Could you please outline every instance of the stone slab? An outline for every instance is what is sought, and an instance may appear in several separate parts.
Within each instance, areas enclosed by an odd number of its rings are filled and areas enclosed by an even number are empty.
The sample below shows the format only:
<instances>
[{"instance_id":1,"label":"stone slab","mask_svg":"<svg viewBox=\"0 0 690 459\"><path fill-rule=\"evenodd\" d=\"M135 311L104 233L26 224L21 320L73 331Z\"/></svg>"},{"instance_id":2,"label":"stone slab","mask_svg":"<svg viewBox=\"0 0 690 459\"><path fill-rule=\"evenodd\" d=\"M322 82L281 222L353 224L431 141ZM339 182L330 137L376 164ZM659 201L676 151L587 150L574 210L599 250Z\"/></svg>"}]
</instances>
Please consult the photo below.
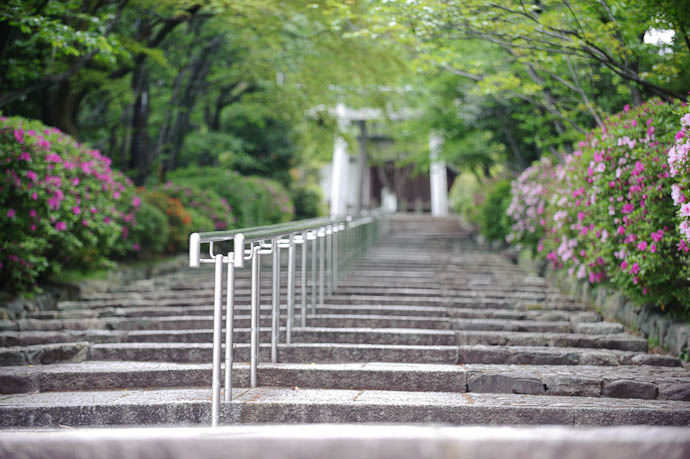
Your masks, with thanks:
<instances>
[{"instance_id":1,"label":"stone slab","mask_svg":"<svg viewBox=\"0 0 690 459\"><path fill-rule=\"evenodd\" d=\"M256 389L236 389L232 403L223 403L221 417L223 423L328 423L332 422L445 423L461 425L491 424L495 425L534 424L586 425L627 425L634 424L690 426L690 403L675 401L555 397L507 394L468 394L464 393L289 389L261 387ZM151 390L67 392L9 395L0 397L0 425L4 427L76 426L119 425L171 425L208 423L210 415L210 389L167 389Z\"/></svg>"}]
</instances>

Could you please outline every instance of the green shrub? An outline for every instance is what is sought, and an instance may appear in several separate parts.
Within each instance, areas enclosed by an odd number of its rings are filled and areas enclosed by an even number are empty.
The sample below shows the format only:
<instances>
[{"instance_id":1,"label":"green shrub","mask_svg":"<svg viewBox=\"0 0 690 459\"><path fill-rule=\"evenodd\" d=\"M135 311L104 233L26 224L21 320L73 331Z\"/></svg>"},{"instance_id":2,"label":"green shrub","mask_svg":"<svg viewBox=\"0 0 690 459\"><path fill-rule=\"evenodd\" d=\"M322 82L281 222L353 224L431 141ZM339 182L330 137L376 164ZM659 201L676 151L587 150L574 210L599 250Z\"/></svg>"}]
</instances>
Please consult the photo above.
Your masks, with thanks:
<instances>
[{"instance_id":1,"label":"green shrub","mask_svg":"<svg viewBox=\"0 0 690 459\"><path fill-rule=\"evenodd\" d=\"M469 172L462 172L454 181L449 193L449 197L450 203L455 213L461 216L465 222L478 225L478 208L484 199L482 185L476 174Z\"/></svg>"},{"instance_id":2,"label":"green shrub","mask_svg":"<svg viewBox=\"0 0 690 459\"><path fill-rule=\"evenodd\" d=\"M488 241L504 241L511 229L511 221L506 212L512 197L510 179L501 179L488 181L485 188L486 196L482 203L478 205L477 214L477 223L479 224L481 232Z\"/></svg>"},{"instance_id":3,"label":"green shrub","mask_svg":"<svg viewBox=\"0 0 690 459\"><path fill-rule=\"evenodd\" d=\"M325 207L323 203L323 198L321 190L318 186L300 185L294 185L291 189L292 198L295 210L295 219L299 220L304 219L318 217L326 214Z\"/></svg>"},{"instance_id":4,"label":"green shrub","mask_svg":"<svg viewBox=\"0 0 690 459\"><path fill-rule=\"evenodd\" d=\"M155 206L145 201L141 203L135 219L132 223L132 228L128 233L123 233L123 238L132 240L134 245L134 250L139 258L144 258L153 256L164 252L168 247L170 231L167 217L160 209Z\"/></svg>"},{"instance_id":5,"label":"green shrub","mask_svg":"<svg viewBox=\"0 0 690 459\"><path fill-rule=\"evenodd\" d=\"M192 216L184 207L180 200L169 196L164 192L156 190L150 190L138 189L145 201L159 209L166 217L169 230L167 241L165 248L167 252L174 253L188 249L188 242L189 234L193 232L192 227Z\"/></svg>"},{"instance_id":6,"label":"green shrub","mask_svg":"<svg viewBox=\"0 0 690 459\"><path fill-rule=\"evenodd\" d=\"M245 184L252 192L255 197L249 202L251 209L250 213L255 218L254 225L272 224L286 222L293 220L294 216L294 206L290 198L289 192L278 182L267 178L253 176L251 177L245 177Z\"/></svg>"},{"instance_id":7,"label":"green shrub","mask_svg":"<svg viewBox=\"0 0 690 459\"><path fill-rule=\"evenodd\" d=\"M180 186L192 186L206 190L211 190L226 200L232 211L235 221L235 225L238 227L252 226L253 220L250 214L251 210L248 205L254 197L250 191L244 186L244 177L230 170L226 170L215 167L190 167L183 169L178 169L169 174L170 181Z\"/></svg>"},{"instance_id":8,"label":"green shrub","mask_svg":"<svg viewBox=\"0 0 690 459\"><path fill-rule=\"evenodd\" d=\"M58 272L65 267L87 269L106 264L108 255L114 252L122 253L133 250L133 243L122 241L123 228L135 217L138 203L131 182L121 174L110 169L110 160L98 152L78 143L57 129L47 127L41 123L16 117L8 118L0 117L0 200L3 209L0 213L0 230L3 238L0 244L0 283L7 291L16 292L33 288L39 278Z\"/></svg>"},{"instance_id":9,"label":"green shrub","mask_svg":"<svg viewBox=\"0 0 690 459\"><path fill-rule=\"evenodd\" d=\"M203 190L199 187L191 184L182 185L171 182L168 182L163 185L158 186L156 189L170 196L179 200L192 217L192 224L193 230L199 232L217 230L226 230L234 227L235 219L232 213L232 209L226 200L211 189Z\"/></svg>"},{"instance_id":10,"label":"green shrub","mask_svg":"<svg viewBox=\"0 0 690 459\"><path fill-rule=\"evenodd\" d=\"M190 167L172 172L169 176L170 181L180 186L193 186L200 187L205 190L211 190L226 200L235 218L235 226L239 228L275 223L292 219L294 212L293 207L287 192L281 185L274 181L256 177L252 178L244 177L232 171L214 167Z\"/></svg>"}]
</instances>

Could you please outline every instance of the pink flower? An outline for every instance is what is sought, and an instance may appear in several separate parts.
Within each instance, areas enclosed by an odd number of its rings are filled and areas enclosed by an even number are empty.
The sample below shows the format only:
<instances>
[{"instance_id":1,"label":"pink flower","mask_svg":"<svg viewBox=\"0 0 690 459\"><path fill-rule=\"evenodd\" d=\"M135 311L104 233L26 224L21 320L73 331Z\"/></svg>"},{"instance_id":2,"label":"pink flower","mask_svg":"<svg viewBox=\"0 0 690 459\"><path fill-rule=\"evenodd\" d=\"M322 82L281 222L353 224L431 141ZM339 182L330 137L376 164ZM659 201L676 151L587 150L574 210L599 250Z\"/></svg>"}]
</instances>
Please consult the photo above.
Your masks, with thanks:
<instances>
[{"instance_id":1,"label":"pink flower","mask_svg":"<svg viewBox=\"0 0 690 459\"><path fill-rule=\"evenodd\" d=\"M26 177L30 180L34 182L36 182L38 178L38 176L35 171L30 170L26 172Z\"/></svg>"},{"instance_id":2,"label":"pink flower","mask_svg":"<svg viewBox=\"0 0 690 459\"><path fill-rule=\"evenodd\" d=\"M621 264L621 266L620 264L621 269L625 271L626 270L628 265L627 261L624 260Z\"/></svg>"},{"instance_id":3,"label":"pink flower","mask_svg":"<svg viewBox=\"0 0 690 459\"><path fill-rule=\"evenodd\" d=\"M37 214L36 210L32 209L31 209L29 213L30 215L30 217L34 218L38 215Z\"/></svg>"},{"instance_id":4,"label":"pink flower","mask_svg":"<svg viewBox=\"0 0 690 459\"><path fill-rule=\"evenodd\" d=\"M14 135L15 139L18 143L22 144L24 143L23 132L23 131L20 127L18 130L14 130Z\"/></svg>"},{"instance_id":5,"label":"pink flower","mask_svg":"<svg viewBox=\"0 0 690 459\"><path fill-rule=\"evenodd\" d=\"M642 251L646 250L647 246L647 242L646 241L642 241L638 243L637 248Z\"/></svg>"},{"instance_id":6,"label":"pink flower","mask_svg":"<svg viewBox=\"0 0 690 459\"><path fill-rule=\"evenodd\" d=\"M636 261L632 266L630 272L635 275L639 273L640 269L638 264Z\"/></svg>"},{"instance_id":7,"label":"pink flower","mask_svg":"<svg viewBox=\"0 0 690 459\"><path fill-rule=\"evenodd\" d=\"M686 203L680 207L680 215L683 216L687 217L690 216L690 203Z\"/></svg>"},{"instance_id":8,"label":"pink flower","mask_svg":"<svg viewBox=\"0 0 690 459\"><path fill-rule=\"evenodd\" d=\"M650 243L649 249L651 253L655 253L656 251L656 246L653 242L651 245Z\"/></svg>"},{"instance_id":9,"label":"pink flower","mask_svg":"<svg viewBox=\"0 0 690 459\"><path fill-rule=\"evenodd\" d=\"M32 193L32 200L37 200L38 196L36 192Z\"/></svg>"},{"instance_id":10,"label":"pink flower","mask_svg":"<svg viewBox=\"0 0 690 459\"><path fill-rule=\"evenodd\" d=\"M634 204L630 203L627 203L623 205L622 209L622 213L627 214L631 213L633 212L635 207Z\"/></svg>"},{"instance_id":11,"label":"pink flower","mask_svg":"<svg viewBox=\"0 0 690 459\"><path fill-rule=\"evenodd\" d=\"M141 204L141 199L140 197L135 195L132 200L132 205L136 208L138 208Z\"/></svg>"},{"instance_id":12,"label":"pink flower","mask_svg":"<svg viewBox=\"0 0 690 459\"><path fill-rule=\"evenodd\" d=\"M31 224L30 227L31 231L35 231L36 230L36 226L35 224Z\"/></svg>"},{"instance_id":13,"label":"pink flower","mask_svg":"<svg viewBox=\"0 0 690 459\"><path fill-rule=\"evenodd\" d=\"M79 206L73 206L72 209L73 214L77 215L81 213L81 210Z\"/></svg>"},{"instance_id":14,"label":"pink flower","mask_svg":"<svg viewBox=\"0 0 690 459\"><path fill-rule=\"evenodd\" d=\"M132 247L132 249L136 252L138 252L140 249L140 245L138 243L134 243Z\"/></svg>"},{"instance_id":15,"label":"pink flower","mask_svg":"<svg viewBox=\"0 0 690 459\"><path fill-rule=\"evenodd\" d=\"M12 218L14 218L15 214L15 210L13 209L8 209L7 213L7 217Z\"/></svg>"},{"instance_id":16,"label":"pink flower","mask_svg":"<svg viewBox=\"0 0 690 459\"><path fill-rule=\"evenodd\" d=\"M60 156L55 153L52 153L46 156L46 161L49 162L53 162L58 163L62 162Z\"/></svg>"},{"instance_id":17,"label":"pink flower","mask_svg":"<svg viewBox=\"0 0 690 459\"><path fill-rule=\"evenodd\" d=\"M56 223L55 228L59 231L61 231L66 230L67 226L65 222L64 221L60 221Z\"/></svg>"},{"instance_id":18,"label":"pink flower","mask_svg":"<svg viewBox=\"0 0 690 459\"><path fill-rule=\"evenodd\" d=\"M31 161L31 157L29 153L27 152L22 152L19 157L20 160L23 160L29 162Z\"/></svg>"}]
</instances>

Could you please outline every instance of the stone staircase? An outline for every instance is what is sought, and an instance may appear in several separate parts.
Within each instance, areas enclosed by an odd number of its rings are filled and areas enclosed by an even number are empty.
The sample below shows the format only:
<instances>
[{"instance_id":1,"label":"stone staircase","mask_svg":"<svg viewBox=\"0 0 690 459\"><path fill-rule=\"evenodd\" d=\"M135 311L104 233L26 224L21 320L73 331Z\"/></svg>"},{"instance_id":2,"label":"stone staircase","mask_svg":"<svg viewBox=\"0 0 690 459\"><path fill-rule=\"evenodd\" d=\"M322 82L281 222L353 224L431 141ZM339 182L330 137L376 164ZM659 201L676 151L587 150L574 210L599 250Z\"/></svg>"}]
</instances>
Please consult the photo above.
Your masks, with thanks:
<instances>
[{"instance_id":1,"label":"stone staircase","mask_svg":"<svg viewBox=\"0 0 690 459\"><path fill-rule=\"evenodd\" d=\"M221 405L221 423L405 423L617 425L629 424L690 426L690 374L675 357L647 353L647 340L626 333L619 324L603 322L593 311L499 256L478 247L453 219L426 219L419 217L394 217L390 233L347 274L321 307L307 316L307 328L293 328L293 345L279 345L279 363L270 363L270 272L263 276L260 361L257 389L249 389L249 270L237 271L234 386L233 401ZM210 424L211 399L212 271L192 270L133 283L119 292L95 294L78 301L60 303L57 310L35 313L24 320L0 323L0 427Z\"/></svg>"}]
</instances>

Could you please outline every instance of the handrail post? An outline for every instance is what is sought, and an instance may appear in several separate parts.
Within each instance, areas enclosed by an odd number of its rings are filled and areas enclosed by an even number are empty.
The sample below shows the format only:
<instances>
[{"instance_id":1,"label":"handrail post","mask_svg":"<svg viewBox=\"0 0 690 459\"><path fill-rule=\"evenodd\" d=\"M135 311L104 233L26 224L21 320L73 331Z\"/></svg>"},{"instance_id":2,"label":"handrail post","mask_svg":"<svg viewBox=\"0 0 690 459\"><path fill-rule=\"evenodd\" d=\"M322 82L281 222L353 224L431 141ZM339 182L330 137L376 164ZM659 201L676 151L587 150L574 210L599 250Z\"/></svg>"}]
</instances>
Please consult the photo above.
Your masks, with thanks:
<instances>
[{"instance_id":1,"label":"handrail post","mask_svg":"<svg viewBox=\"0 0 690 459\"><path fill-rule=\"evenodd\" d=\"M318 233L317 229L312 232L313 237L311 245L311 291L312 289L311 298L311 310L312 314L316 314L317 290L317 253Z\"/></svg>"},{"instance_id":2,"label":"handrail post","mask_svg":"<svg viewBox=\"0 0 690 459\"><path fill-rule=\"evenodd\" d=\"M225 356L225 391L224 398L228 403L232 398L232 376L233 354L233 348L234 344L233 339L234 317L234 296L235 274L235 269L233 257L233 253L231 251L228 255L228 268L226 294L226 333Z\"/></svg>"},{"instance_id":3,"label":"handrail post","mask_svg":"<svg viewBox=\"0 0 690 459\"><path fill-rule=\"evenodd\" d=\"M280 319L280 249L277 237L272 240L273 249L272 258L272 302L271 325L271 362L275 364L278 360L279 329Z\"/></svg>"},{"instance_id":4,"label":"handrail post","mask_svg":"<svg viewBox=\"0 0 690 459\"><path fill-rule=\"evenodd\" d=\"M259 328L258 328L260 305L260 247L257 245L252 247L251 297L250 344L250 388L255 388L257 384L257 371L259 343Z\"/></svg>"},{"instance_id":5,"label":"handrail post","mask_svg":"<svg viewBox=\"0 0 690 459\"><path fill-rule=\"evenodd\" d=\"M288 259L287 290L287 313L286 336L286 344L290 345L292 338L292 329L294 321L294 291L295 269L295 253L294 234L289 234Z\"/></svg>"},{"instance_id":6,"label":"handrail post","mask_svg":"<svg viewBox=\"0 0 690 459\"><path fill-rule=\"evenodd\" d=\"M307 247L307 234L305 231L302 235L301 260L301 286L300 284L301 292L300 298L301 300L301 310L300 323L301 327L306 327L306 305L307 297L306 299L307 291Z\"/></svg>"},{"instance_id":7,"label":"handrail post","mask_svg":"<svg viewBox=\"0 0 690 459\"><path fill-rule=\"evenodd\" d=\"M218 253L215 257L215 274L214 297L213 343L212 392L212 427L218 426L220 411L220 377L221 349L222 305L223 269L223 255Z\"/></svg>"},{"instance_id":8,"label":"handrail post","mask_svg":"<svg viewBox=\"0 0 690 459\"><path fill-rule=\"evenodd\" d=\"M326 252L327 274L327 281L326 281L328 296L332 296L333 292L333 258L332 254L333 250L333 225L329 225L326 229L326 245L327 247Z\"/></svg>"},{"instance_id":9,"label":"handrail post","mask_svg":"<svg viewBox=\"0 0 690 459\"><path fill-rule=\"evenodd\" d=\"M340 232L339 223L334 224L333 233L333 260L332 265L333 269L333 273L332 290L337 289L338 281L338 265L339 261L338 250L338 240L340 236Z\"/></svg>"},{"instance_id":10,"label":"handrail post","mask_svg":"<svg viewBox=\"0 0 690 459\"><path fill-rule=\"evenodd\" d=\"M322 234L320 230L318 235L319 239L319 259L319 304L322 308L325 302L324 299L325 268L325 245L326 231L324 227Z\"/></svg>"}]
</instances>

